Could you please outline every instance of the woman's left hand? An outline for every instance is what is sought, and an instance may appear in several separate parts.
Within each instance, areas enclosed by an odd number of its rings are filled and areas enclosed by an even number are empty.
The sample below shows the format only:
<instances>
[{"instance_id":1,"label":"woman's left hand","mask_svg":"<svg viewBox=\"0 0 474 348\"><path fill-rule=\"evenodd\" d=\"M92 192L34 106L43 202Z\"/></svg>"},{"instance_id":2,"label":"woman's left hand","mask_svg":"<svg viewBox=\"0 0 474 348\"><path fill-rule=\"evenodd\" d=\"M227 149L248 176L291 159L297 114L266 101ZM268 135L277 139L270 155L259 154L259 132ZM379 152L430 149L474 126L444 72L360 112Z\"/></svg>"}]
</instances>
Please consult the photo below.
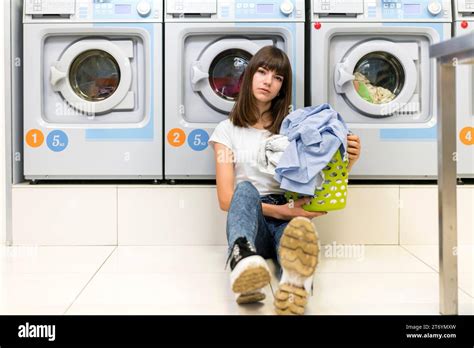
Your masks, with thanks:
<instances>
[{"instance_id":1,"label":"woman's left hand","mask_svg":"<svg viewBox=\"0 0 474 348\"><path fill-rule=\"evenodd\" d=\"M349 160L349 168L351 168L358 159L359 159L361 151L361 147L360 140L359 136L358 136L354 134L349 134L347 137L348 145L348 149L347 149Z\"/></svg>"}]
</instances>

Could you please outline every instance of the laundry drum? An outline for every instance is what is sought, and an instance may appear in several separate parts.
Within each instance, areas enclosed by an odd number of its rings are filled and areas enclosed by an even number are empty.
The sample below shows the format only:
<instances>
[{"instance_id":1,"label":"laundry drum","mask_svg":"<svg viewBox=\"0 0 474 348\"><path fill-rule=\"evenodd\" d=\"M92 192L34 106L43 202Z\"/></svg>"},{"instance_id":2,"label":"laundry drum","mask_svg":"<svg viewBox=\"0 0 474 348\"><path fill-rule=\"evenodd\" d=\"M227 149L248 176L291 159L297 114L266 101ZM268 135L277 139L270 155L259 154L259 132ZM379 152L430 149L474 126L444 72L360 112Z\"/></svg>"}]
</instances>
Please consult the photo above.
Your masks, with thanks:
<instances>
[{"instance_id":1,"label":"laundry drum","mask_svg":"<svg viewBox=\"0 0 474 348\"><path fill-rule=\"evenodd\" d=\"M88 101L98 101L106 99L112 95L116 90L120 82L120 69L116 60L107 52L100 50L89 50L79 55L72 63L69 74L69 81L74 92L80 97Z\"/></svg>"},{"instance_id":2,"label":"laundry drum","mask_svg":"<svg viewBox=\"0 0 474 348\"><path fill-rule=\"evenodd\" d=\"M212 88L217 95L225 100L236 101L237 97L239 93L244 71L248 64L248 63L252 56L250 53L239 49L224 51L215 58L211 64L209 74L209 81Z\"/></svg>"},{"instance_id":3,"label":"laundry drum","mask_svg":"<svg viewBox=\"0 0 474 348\"><path fill-rule=\"evenodd\" d=\"M354 86L361 97L370 103L379 104L387 103L393 100L400 92L404 86L405 78L405 73L402 65L396 57L386 52L379 51L370 53L361 58L354 69Z\"/></svg>"}]
</instances>

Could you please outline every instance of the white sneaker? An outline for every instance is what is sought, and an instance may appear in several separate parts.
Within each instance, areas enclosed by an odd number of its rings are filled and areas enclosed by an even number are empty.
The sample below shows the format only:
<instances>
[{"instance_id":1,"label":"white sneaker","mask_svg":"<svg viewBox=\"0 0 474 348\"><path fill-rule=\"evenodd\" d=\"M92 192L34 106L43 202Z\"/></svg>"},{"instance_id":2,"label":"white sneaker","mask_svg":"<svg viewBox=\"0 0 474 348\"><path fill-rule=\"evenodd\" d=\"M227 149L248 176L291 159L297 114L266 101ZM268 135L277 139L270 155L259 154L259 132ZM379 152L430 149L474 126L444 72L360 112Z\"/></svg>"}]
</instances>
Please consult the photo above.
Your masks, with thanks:
<instances>
[{"instance_id":1,"label":"white sneaker","mask_svg":"<svg viewBox=\"0 0 474 348\"><path fill-rule=\"evenodd\" d=\"M320 251L320 245L318 235L314 226L309 218L301 217L296 217L291 220L285 229L280 242L279 252L280 260L283 272L278 291L276 292L274 304L276 313L286 315L304 314L307 299L312 288L313 276L319 261Z\"/></svg>"},{"instance_id":2,"label":"white sneaker","mask_svg":"<svg viewBox=\"0 0 474 348\"><path fill-rule=\"evenodd\" d=\"M234 244L231 255L229 257L232 271L230 278L232 291L237 294L236 302L240 304L262 301L266 297L261 289L270 283L270 272L267 264L264 258L256 254L255 250L245 238L241 236Z\"/></svg>"}]
</instances>

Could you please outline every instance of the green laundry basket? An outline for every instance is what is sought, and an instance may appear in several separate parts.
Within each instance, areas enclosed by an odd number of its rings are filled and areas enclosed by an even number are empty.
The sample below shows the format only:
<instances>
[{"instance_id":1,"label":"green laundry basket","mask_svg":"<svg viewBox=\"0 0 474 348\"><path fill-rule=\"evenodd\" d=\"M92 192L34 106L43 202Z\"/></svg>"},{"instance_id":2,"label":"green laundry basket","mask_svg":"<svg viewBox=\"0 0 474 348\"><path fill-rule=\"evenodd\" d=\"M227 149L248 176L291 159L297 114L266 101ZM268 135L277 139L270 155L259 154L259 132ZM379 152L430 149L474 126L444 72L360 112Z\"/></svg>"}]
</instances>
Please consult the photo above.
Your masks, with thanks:
<instances>
[{"instance_id":1,"label":"green laundry basket","mask_svg":"<svg viewBox=\"0 0 474 348\"><path fill-rule=\"evenodd\" d=\"M316 188L314 198L309 203L302 206L305 211L330 211L343 209L346 205L347 197L348 171L347 172L348 160L344 161L339 150L338 149L323 171L325 181L323 183L321 188ZM288 201L300 198L299 194L294 192L286 192L285 195Z\"/></svg>"}]
</instances>

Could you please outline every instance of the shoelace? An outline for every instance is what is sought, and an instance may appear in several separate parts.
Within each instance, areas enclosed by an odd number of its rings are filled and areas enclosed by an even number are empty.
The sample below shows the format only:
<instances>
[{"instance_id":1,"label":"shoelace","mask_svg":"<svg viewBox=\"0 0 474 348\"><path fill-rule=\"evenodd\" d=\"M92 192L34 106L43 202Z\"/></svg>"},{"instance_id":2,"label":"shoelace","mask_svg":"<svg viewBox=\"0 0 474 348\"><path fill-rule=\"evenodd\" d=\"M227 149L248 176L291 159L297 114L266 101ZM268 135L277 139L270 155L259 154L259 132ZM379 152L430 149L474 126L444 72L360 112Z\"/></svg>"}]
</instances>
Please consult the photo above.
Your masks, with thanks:
<instances>
[{"instance_id":1,"label":"shoelace","mask_svg":"<svg viewBox=\"0 0 474 348\"><path fill-rule=\"evenodd\" d=\"M256 251L255 247L251 245L249 241L247 241L247 245L251 251L256 253Z\"/></svg>"},{"instance_id":2,"label":"shoelace","mask_svg":"<svg viewBox=\"0 0 474 348\"><path fill-rule=\"evenodd\" d=\"M240 254L240 249L237 243L233 247L232 251L230 252L225 264L224 270L226 270L232 256Z\"/></svg>"},{"instance_id":3,"label":"shoelace","mask_svg":"<svg viewBox=\"0 0 474 348\"><path fill-rule=\"evenodd\" d=\"M238 244L234 244L232 251L229 255L226 261L226 263L224 269L225 270L226 270L231 258L233 256L240 259L241 257L240 252L240 248ZM248 247L251 251L256 253L256 251L255 247L252 246L248 240L246 243Z\"/></svg>"}]
</instances>

